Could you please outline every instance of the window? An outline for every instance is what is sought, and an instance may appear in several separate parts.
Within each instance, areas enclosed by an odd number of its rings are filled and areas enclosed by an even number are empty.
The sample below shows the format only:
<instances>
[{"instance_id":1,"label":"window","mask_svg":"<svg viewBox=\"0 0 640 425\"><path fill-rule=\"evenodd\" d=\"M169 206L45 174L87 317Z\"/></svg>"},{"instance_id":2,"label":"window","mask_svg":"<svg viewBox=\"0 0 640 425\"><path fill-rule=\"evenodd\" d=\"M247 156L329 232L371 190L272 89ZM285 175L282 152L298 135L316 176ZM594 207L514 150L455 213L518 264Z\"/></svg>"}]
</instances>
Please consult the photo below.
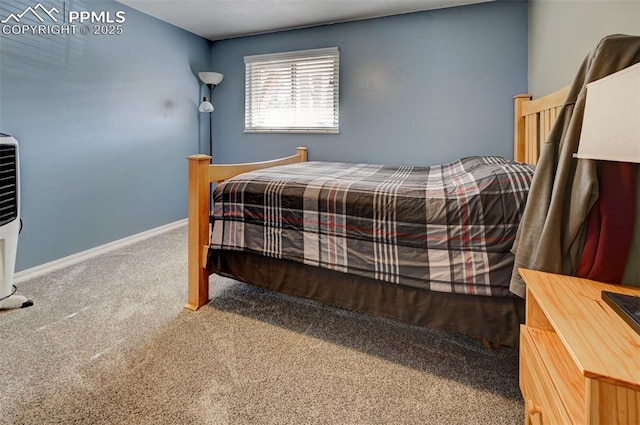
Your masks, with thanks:
<instances>
[{"instance_id":1,"label":"window","mask_svg":"<svg viewBox=\"0 0 640 425\"><path fill-rule=\"evenodd\" d=\"M339 54L338 47L251 56L245 56L246 76L245 113L245 132L339 133Z\"/></svg>"}]
</instances>

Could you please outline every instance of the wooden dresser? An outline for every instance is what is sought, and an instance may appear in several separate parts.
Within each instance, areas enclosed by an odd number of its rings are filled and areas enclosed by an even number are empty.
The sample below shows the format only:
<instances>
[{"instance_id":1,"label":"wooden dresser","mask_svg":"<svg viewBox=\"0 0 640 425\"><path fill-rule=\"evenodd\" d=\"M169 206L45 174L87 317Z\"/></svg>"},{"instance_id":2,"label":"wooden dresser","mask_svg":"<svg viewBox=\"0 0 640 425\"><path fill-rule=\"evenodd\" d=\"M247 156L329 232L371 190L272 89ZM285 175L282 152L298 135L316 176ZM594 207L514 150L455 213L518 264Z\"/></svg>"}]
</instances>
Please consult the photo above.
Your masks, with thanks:
<instances>
[{"instance_id":1,"label":"wooden dresser","mask_svg":"<svg viewBox=\"0 0 640 425\"><path fill-rule=\"evenodd\" d=\"M640 336L601 299L601 290L640 295L640 289L601 283L573 277L520 269L520 273L527 284L526 313L526 324L521 326L520 347L520 386L525 402L525 424L625 424L640 425Z\"/></svg>"}]
</instances>

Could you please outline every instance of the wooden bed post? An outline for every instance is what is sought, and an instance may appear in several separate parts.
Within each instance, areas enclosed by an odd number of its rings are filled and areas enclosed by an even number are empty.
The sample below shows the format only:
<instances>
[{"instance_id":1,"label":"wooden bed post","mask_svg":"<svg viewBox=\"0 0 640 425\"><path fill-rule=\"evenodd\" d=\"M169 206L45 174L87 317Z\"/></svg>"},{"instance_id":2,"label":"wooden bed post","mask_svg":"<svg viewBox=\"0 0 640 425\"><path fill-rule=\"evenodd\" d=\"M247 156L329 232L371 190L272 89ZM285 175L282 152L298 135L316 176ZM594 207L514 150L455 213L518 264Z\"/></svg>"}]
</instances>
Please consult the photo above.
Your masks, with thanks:
<instances>
[{"instance_id":1,"label":"wooden bed post","mask_svg":"<svg viewBox=\"0 0 640 425\"><path fill-rule=\"evenodd\" d=\"M296 150L296 154L300 156L300 162L305 162L307 161L307 157L308 149L305 147L297 147Z\"/></svg>"},{"instance_id":2,"label":"wooden bed post","mask_svg":"<svg viewBox=\"0 0 640 425\"><path fill-rule=\"evenodd\" d=\"M525 140L525 118L523 114L523 107L524 102L531 100L532 95L526 94L519 94L514 97L514 161L526 162L526 154L527 148Z\"/></svg>"},{"instance_id":3,"label":"wooden bed post","mask_svg":"<svg viewBox=\"0 0 640 425\"><path fill-rule=\"evenodd\" d=\"M211 156L198 154L187 157L189 161L188 172L188 302L184 307L195 311L207 303L209 299L209 275L202 253L202 248L208 244L210 205L210 189L209 168Z\"/></svg>"}]
</instances>

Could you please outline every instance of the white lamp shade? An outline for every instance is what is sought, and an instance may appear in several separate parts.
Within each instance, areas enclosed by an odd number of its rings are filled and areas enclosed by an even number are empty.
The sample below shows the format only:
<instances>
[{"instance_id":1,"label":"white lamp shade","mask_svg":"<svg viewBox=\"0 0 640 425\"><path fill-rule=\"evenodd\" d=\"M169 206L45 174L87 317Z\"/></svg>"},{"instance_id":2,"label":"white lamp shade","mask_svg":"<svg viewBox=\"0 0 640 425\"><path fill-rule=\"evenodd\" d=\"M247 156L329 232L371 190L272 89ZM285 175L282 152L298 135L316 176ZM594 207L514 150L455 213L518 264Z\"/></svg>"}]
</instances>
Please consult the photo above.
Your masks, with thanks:
<instances>
[{"instance_id":1,"label":"white lamp shade","mask_svg":"<svg viewBox=\"0 0 640 425\"><path fill-rule=\"evenodd\" d=\"M209 113L214 111L214 108L211 102L208 101L206 97L205 97L201 103L199 107L199 111L205 113Z\"/></svg>"},{"instance_id":2,"label":"white lamp shade","mask_svg":"<svg viewBox=\"0 0 640 425\"><path fill-rule=\"evenodd\" d=\"M215 85L217 85L221 83L224 77L223 74L215 72L199 72L199 77L202 82L208 85L210 84Z\"/></svg>"},{"instance_id":3,"label":"white lamp shade","mask_svg":"<svg viewBox=\"0 0 640 425\"><path fill-rule=\"evenodd\" d=\"M577 158L640 163L640 63L639 63L587 85L587 94L580 141Z\"/></svg>"}]
</instances>

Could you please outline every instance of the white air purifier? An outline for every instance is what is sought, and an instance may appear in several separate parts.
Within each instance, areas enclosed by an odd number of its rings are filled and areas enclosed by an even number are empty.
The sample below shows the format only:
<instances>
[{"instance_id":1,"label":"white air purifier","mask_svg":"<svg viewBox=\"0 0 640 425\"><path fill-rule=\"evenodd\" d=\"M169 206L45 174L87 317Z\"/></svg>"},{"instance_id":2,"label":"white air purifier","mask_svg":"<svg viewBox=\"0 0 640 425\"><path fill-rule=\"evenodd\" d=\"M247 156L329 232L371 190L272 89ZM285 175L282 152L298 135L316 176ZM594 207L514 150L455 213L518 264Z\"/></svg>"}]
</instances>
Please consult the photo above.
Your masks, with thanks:
<instances>
[{"instance_id":1,"label":"white air purifier","mask_svg":"<svg viewBox=\"0 0 640 425\"><path fill-rule=\"evenodd\" d=\"M20 217L19 174L18 142L11 136L0 133L0 309L5 309L26 307L33 304L26 297L16 294L16 289L13 284L18 240L21 224Z\"/></svg>"}]
</instances>

